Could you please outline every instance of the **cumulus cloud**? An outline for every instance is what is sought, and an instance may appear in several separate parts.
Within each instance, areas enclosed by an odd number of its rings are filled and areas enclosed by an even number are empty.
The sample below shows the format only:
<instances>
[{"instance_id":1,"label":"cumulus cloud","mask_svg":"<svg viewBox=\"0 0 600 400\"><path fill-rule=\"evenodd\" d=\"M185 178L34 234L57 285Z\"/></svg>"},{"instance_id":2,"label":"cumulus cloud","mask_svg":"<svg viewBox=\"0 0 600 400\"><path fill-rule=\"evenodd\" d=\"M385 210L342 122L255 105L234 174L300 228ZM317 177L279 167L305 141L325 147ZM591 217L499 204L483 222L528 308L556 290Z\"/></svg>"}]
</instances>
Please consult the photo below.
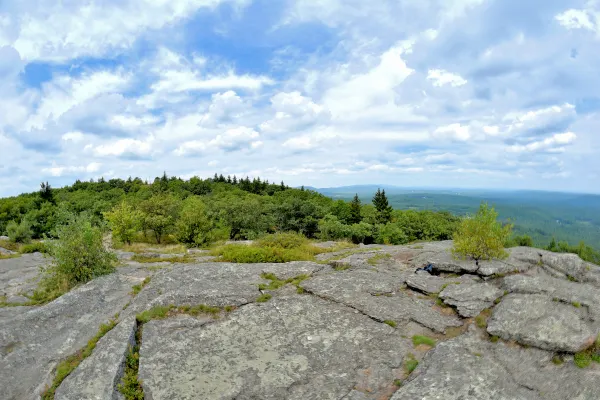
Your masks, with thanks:
<instances>
[{"instance_id":1,"label":"cumulus cloud","mask_svg":"<svg viewBox=\"0 0 600 400\"><path fill-rule=\"evenodd\" d=\"M515 153L532 152L538 152L542 151L552 153L557 153L564 152L565 150L564 146L571 144L576 140L577 136L574 132L567 132L565 133L555 134L552 136L539 141L534 141L524 145L515 145L507 147L507 151Z\"/></svg>"},{"instance_id":2,"label":"cumulus cloud","mask_svg":"<svg viewBox=\"0 0 600 400\"><path fill-rule=\"evenodd\" d=\"M84 166L59 166L54 164L50 167L43 168L41 173L49 174L55 177L59 177L65 175L74 175L82 173L93 173L99 171L102 164L96 162L92 162Z\"/></svg>"},{"instance_id":3,"label":"cumulus cloud","mask_svg":"<svg viewBox=\"0 0 600 400\"><path fill-rule=\"evenodd\" d=\"M268 133L280 133L293 132L308 128L320 123L325 123L329 121L331 117L330 113L324 106L316 104L309 98L304 96L298 91L292 92L281 92L272 97L270 101L275 114L273 118L261 124L260 127L261 131Z\"/></svg>"},{"instance_id":4,"label":"cumulus cloud","mask_svg":"<svg viewBox=\"0 0 600 400\"><path fill-rule=\"evenodd\" d=\"M433 131L432 136L435 139L447 140L464 141L468 141L472 137L470 131L470 127L462 125L460 123L457 123L437 128Z\"/></svg>"},{"instance_id":5,"label":"cumulus cloud","mask_svg":"<svg viewBox=\"0 0 600 400\"><path fill-rule=\"evenodd\" d=\"M429 69L427 79L431 80L433 85L439 87L447 85L454 87L462 86L467 84L467 80L466 80L460 76L441 69Z\"/></svg>"},{"instance_id":6,"label":"cumulus cloud","mask_svg":"<svg viewBox=\"0 0 600 400\"><path fill-rule=\"evenodd\" d=\"M94 146L89 145L85 147L91 150L95 156L106 157L111 156L135 158L149 156L154 151L153 146L154 138L151 137L146 140L130 139L132 138L121 139L105 144Z\"/></svg>"}]
</instances>

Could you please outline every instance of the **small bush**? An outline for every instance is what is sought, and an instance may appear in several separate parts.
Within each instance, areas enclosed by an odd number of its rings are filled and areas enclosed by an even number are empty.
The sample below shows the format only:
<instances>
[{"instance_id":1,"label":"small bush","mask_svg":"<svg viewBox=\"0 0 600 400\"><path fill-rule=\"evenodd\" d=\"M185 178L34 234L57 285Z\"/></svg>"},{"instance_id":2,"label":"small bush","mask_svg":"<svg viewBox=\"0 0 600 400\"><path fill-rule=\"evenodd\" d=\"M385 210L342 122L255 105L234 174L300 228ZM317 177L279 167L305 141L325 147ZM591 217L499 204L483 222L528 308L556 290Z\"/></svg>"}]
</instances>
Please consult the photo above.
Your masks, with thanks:
<instances>
[{"instance_id":1,"label":"small bush","mask_svg":"<svg viewBox=\"0 0 600 400\"><path fill-rule=\"evenodd\" d=\"M31 225L25 220L18 224L15 221L11 221L7 224L6 229L9 239L14 243L30 243L31 239L33 233L31 229Z\"/></svg>"},{"instance_id":2,"label":"small bush","mask_svg":"<svg viewBox=\"0 0 600 400\"><path fill-rule=\"evenodd\" d=\"M310 244L309 240L304 236L300 234L290 232L288 233L277 233L270 235L264 236L257 241L258 246L266 248L274 248L293 249L302 247Z\"/></svg>"},{"instance_id":3,"label":"small bush","mask_svg":"<svg viewBox=\"0 0 600 400\"><path fill-rule=\"evenodd\" d=\"M48 252L48 249L44 242L34 242L32 243L23 245L20 249L20 253L24 254L35 253L35 252L46 253Z\"/></svg>"},{"instance_id":4,"label":"small bush","mask_svg":"<svg viewBox=\"0 0 600 400\"><path fill-rule=\"evenodd\" d=\"M396 245L405 244L409 242L408 236L404 232L399 226L393 223L387 223L386 225L377 225L377 234L375 238L376 243L390 245Z\"/></svg>"},{"instance_id":5,"label":"small bush","mask_svg":"<svg viewBox=\"0 0 600 400\"><path fill-rule=\"evenodd\" d=\"M412 337L412 341L414 346L422 345L426 345L431 347L435 347L436 343L437 342L433 339L429 337L420 335L416 335Z\"/></svg>"}]
</instances>

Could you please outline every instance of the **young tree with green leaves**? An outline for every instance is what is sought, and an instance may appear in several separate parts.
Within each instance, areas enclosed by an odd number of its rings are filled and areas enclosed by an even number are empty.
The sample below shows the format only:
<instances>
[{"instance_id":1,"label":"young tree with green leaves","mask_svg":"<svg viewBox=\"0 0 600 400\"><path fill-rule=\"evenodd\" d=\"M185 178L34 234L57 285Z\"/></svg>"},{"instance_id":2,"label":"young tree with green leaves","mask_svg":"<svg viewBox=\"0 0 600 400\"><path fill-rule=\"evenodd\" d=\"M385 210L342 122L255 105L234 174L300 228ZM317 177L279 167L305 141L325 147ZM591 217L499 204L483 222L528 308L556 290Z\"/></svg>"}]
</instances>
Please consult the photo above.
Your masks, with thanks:
<instances>
[{"instance_id":1,"label":"young tree with green leaves","mask_svg":"<svg viewBox=\"0 0 600 400\"><path fill-rule=\"evenodd\" d=\"M389 205L387 197L384 190L378 189L376 193L373 198L373 204L377 211L377 219L380 224L385 224L391 221L393 208Z\"/></svg>"},{"instance_id":2,"label":"young tree with green leaves","mask_svg":"<svg viewBox=\"0 0 600 400\"><path fill-rule=\"evenodd\" d=\"M487 203L482 203L478 211L475 215L463 219L460 224L457 231L454 235L454 245L452 249L452 253L454 257L462 259L470 258L476 261L477 266L480 260L501 259L508 257L508 253L504 250L504 244L510 236L512 231L512 224L503 225L497 220L498 214L493 207L489 207Z\"/></svg>"},{"instance_id":3,"label":"young tree with green leaves","mask_svg":"<svg viewBox=\"0 0 600 400\"><path fill-rule=\"evenodd\" d=\"M202 246L210 243L212 238L211 232L214 226L214 222L209 217L204 203L201 198L192 195L185 200L175 227L175 234L179 242L191 246Z\"/></svg>"},{"instance_id":4,"label":"young tree with green leaves","mask_svg":"<svg viewBox=\"0 0 600 400\"><path fill-rule=\"evenodd\" d=\"M160 245L163 235L167 233L172 229L178 213L179 201L169 194L158 194L141 203L140 207L143 213L144 226L153 231L157 243Z\"/></svg>"},{"instance_id":5,"label":"young tree with green leaves","mask_svg":"<svg viewBox=\"0 0 600 400\"><path fill-rule=\"evenodd\" d=\"M361 202L358 196L358 194L355 194L355 195L351 202L349 207L350 209L350 216L348 222L350 224L357 224L361 222L362 221L361 208Z\"/></svg>"},{"instance_id":6,"label":"young tree with green leaves","mask_svg":"<svg viewBox=\"0 0 600 400\"><path fill-rule=\"evenodd\" d=\"M141 221L143 217L141 212L133 208L130 204L125 201L123 201L117 205L111 211L103 213L112 231L113 236L124 243L130 244L141 227Z\"/></svg>"}]
</instances>

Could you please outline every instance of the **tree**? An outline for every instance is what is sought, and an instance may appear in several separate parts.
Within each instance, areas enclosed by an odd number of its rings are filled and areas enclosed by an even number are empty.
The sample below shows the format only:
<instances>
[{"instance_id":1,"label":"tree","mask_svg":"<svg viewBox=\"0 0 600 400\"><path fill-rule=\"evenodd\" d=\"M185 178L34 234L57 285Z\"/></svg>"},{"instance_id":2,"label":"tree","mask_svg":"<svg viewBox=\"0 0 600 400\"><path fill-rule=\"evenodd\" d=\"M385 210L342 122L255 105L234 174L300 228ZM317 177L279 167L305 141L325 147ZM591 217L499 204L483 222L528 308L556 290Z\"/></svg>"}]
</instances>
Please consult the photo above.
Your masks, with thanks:
<instances>
[{"instance_id":1,"label":"tree","mask_svg":"<svg viewBox=\"0 0 600 400\"><path fill-rule=\"evenodd\" d=\"M384 189L382 192L379 188L373 198L373 204L377 211L377 219L380 224L385 224L391 221L391 214L393 209L389 205L387 197Z\"/></svg>"},{"instance_id":2,"label":"tree","mask_svg":"<svg viewBox=\"0 0 600 400\"><path fill-rule=\"evenodd\" d=\"M39 190L40 197L42 201L46 201L54 204L55 202L53 194L53 190L49 184L48 182L42 182L40 185L40 192Z\"/></svg>"},{"instance_id":3,"label":"tree","mask_svg":"<svg viewBox=\"0 0 600 400\"><path fill-rule=\"evenodd\" d=\"M487 203L482 203L476 215L468 217L462 220L454 237L454 245L452 249L452 253L454 257L463 259L470 258L475 260L478 266L480 260L501 259L506 258L508 255L504 248L504 244L511 235L512 225L510 224L503 225L497 220L498 214L493 207L489 207Z\"/></svg>"},{"instance_id":4,"label":"tree","mask_svg":"<svg viewBox=\"0 0 600 400\"><path fill-rule=\"evenodd\" d=\"M184 201L182 209L179 218L176 223L175 230L175 234L179 242L188 245L202 246L211 243L211 231L214 225L213 221L209 217L204 203L199 197L191 196Z\"/></svg>"},{"instance_id":5,"label":"tree","mask_svg":"<svg viewBox=\"0 0 600 400\"><path fill-rule=\"evenodd\" d=\"M168 194L158 194L141 203L141 209L144 214L143 218L146 227L152 230L158 244L160 244L164 234L168 233L173 227L177 214L178 203L175 198Z\"/></svg>"},{"instance_id":6,"label":"tree","mask_svg":"<svg viewBox=\"0 0 600 400\"><path fill-rule=\"evenodd\" d=\"M140 211L136 210L129 204L125 201L123 201L110 211L104 213L104 217L108 221L109 225L112 230L113 237L117 238L124 243L131 244L131 243L141 226L142 213Z\"/></svg>"},{"instance_id":7,"label":"tree","mask_svg":"<svg viewBox=\"0 0 600 400\"><path fill-rule=\"evenodd\" d=\"M361 210L361 202L357 194L355 194L355 195L351 202L350 203L350 217L348 221L349 224L357 224L361 222L362 221Z\"/></svg>"}]
</instances>

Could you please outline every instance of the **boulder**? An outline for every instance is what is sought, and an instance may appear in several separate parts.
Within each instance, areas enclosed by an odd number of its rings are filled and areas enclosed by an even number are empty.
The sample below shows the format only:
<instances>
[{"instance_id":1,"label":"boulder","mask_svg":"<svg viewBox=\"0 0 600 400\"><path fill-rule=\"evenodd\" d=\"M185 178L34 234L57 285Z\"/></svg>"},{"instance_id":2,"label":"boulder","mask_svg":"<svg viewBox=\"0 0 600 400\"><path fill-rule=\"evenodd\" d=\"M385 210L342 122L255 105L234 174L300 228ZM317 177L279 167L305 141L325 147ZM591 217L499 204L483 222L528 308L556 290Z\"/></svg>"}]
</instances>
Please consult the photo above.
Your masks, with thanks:
<instances>
[{"instance_id":1,"label":"boulder","mask_svg":"<svg viewBox=\"0 0 600 400\"><path fill-rule=\"evenodd\" d=\"M426 272L419 272L407 277L405 283L410 288L424 293L431 294L439 293L441 291L447 286L452 284L473 283L479 281L476 277L465 275L458 277L443 277L431 275Z\"/></svg>"},{"instance_id":2,"label":"boulder","mask_svg":"<svg viewBox=\"0 0 600 400\"><path fill-rule=\"evenodd\" d=\"M492 285L485 283L480 283L470 284L467 283L463 284L450 284L438 295L445 303L455 307L460 315L464 317L473 317L477 315L483 310L492 306L495 300L503 295L503 291Z\"/></svg>"},{"instance_id":3,"label":"boulder","mask_svg":"<svg viewBox=\"0 0 600 400\"><path fill-rule=\"evenodd\" d=\"M591 330L585 311L570 304L553 301L551 297L540 295L509 294L495 307L487 326L488 333L507 340L514 340L519 343L551 351L574 353L590 347L594 342L599 332Z\"/></svg>"}]
</instances>

